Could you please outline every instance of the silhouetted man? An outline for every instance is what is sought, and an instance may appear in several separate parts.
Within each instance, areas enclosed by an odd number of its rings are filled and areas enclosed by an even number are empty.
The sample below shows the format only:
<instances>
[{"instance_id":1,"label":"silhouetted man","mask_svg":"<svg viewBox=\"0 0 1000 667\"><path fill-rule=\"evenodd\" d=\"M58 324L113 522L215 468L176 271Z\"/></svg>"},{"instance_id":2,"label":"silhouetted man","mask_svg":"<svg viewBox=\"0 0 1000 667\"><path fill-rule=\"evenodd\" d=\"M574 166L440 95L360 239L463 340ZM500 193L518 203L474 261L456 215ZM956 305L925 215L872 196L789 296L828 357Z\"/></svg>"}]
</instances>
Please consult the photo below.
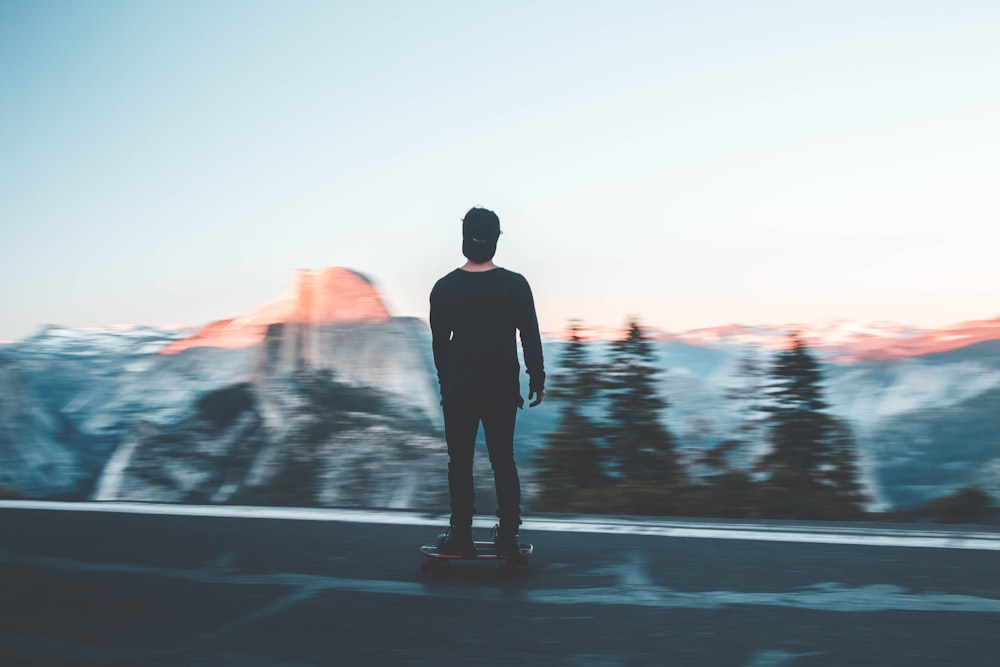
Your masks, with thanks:
<instances>
[{"instance_id":1,"label":"silhouetted man","mask_svg":"<svg viewBox=\"0 0 1000 667\"><path fill-rule=\"evenodd\" d=\"M499 522L494 539L500 555L515 555L519 552L518 529L520 522L520 484L512 447L517 408L522 408L515 331L519 331L529 382L530 407L540 404L544 397L545 374L540 336L531 288L523 276L497 266L493 261L500 232L499 217L489 209L473 208L463 218L463 253L468 261L436 282L429 299L434 358L440 385L449 458L448 479L451 502L450 530L440 548L447 553L475 555L472 533L474 506L473 460L477 433L482 422L495 481Z\"/></svg>"}]
</instances>

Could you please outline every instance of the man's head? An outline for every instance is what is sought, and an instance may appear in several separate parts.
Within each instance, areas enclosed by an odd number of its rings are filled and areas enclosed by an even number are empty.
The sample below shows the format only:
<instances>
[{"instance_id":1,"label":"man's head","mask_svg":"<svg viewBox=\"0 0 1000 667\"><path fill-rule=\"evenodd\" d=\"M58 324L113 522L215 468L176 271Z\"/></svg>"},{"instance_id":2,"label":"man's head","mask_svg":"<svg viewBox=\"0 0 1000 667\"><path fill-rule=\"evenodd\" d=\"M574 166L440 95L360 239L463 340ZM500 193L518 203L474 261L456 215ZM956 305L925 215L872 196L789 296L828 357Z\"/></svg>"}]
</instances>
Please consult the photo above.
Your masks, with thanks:
<instances>
[{"instance_id":1,"label":"man's head","mask_svg":"<svg viewBox=\"0 0 1000 667\"><path fill-rule=\"evenodd\" d=\"M496 252L497 241L501 233L499 219L493 211L482 208L473 208L468 211L463 219L463 255L473 263L480 264L490 261Z\"/></svg>"}]
</instances>

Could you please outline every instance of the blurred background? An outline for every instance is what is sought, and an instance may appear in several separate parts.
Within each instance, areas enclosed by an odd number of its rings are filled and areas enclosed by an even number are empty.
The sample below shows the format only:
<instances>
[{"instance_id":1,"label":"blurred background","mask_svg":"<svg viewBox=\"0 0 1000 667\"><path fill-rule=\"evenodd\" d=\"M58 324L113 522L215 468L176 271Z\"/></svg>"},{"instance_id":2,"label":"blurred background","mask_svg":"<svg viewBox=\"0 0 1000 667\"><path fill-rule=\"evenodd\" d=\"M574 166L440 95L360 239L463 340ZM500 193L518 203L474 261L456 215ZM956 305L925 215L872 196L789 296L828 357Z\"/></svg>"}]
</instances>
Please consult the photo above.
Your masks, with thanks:
<instances>
[{"instance_id":1,"label":"blurred background","mask_svg":"<svg viewBox=\"0 0 1000 667\"><path fill-rule=\"evenodd\" d=\"M5 286L0 334L0 493L7 497L445 509L445 454L426 321L427 295L435 279L461 262L459 220L473 204L497 210L504 230L497 261L529 277L544 331L551 400L519 414L518 446L530 510L782 518L876 518L995 521L1000 482L1000 351L997 177L1000 53L995 36L1000 10L991 3L842 3L807 8L798 3L509 3L491 8L455 2L11 2L0 3L0 222L0 284ZM479 457L480 509L491 510L492 482L484 450Z\"/></svg>"}]
</instances>

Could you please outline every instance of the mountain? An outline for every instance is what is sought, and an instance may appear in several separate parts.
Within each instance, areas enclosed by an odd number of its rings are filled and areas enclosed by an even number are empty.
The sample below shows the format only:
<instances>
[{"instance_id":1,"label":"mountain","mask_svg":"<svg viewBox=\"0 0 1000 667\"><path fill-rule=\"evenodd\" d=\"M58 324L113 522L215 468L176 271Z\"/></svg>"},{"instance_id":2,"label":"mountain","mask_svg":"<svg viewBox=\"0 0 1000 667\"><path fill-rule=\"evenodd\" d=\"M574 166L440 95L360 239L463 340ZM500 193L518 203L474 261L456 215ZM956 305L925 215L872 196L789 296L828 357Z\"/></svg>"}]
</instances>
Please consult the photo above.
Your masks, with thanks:
<instances>
[{"instance_id":1,"label":"mountain","mask_svg":"<svg viewBox=\"0 0 1000 667\"><path fill-rule=\"evenodd\" d=\"M379 293L370 279L355 271L340 267L322 269L301 269L294 272L295 285L292 294L277 299L246 315L211 323L192 335L173 342L162 350L162 354L177 354L187 349L202 347L237 349L255 346L262 342L269 327L274 324L290 324L305 328L338 324L376 324L388 322L391 317ZM304 354L316 354L315 341L302 339Z\"/></svg>"},{"instance_id":2,"label":"mountain","mask_svg":"<svg viewBox=\"0 0 1000 667\"><path fill-rule=\"evenodd\" d=\"M948 409L918 411L885 421L871 436L869 444L880 462L880 479L889 505L909 507L941 495L941 487L956 489L973 484L1000 498L1000 447L998 441L1000 430L1000 389L996 388L967 399Z\"/></svg>"},{"instance_id":3,"label":"mountain","mask_svg":"<svg viewBox=\"0 0 1000 667\"><path fill-rule=\"evenodd\" d=\"M43 466L34 462L28 472L15 467L7 468L10 486L21 493L34 496L81 497L87 494L115 444L114 432L123 415L106 415L107 407L123 379L142 374L155 360L155 353L171 341L185 335L185 331L156 329L151 327L73 328L46 326L36 334L22 341L4 346L0 352L5 357L7 381L0 392L0 401L9 406L13 403L22 405L19 418L6 409L0 426L12 439L0 444L0 458L11 457L11 450L32 451L32 457L46 460L46 473L37 473ZM92 428L100 422L103 414L109 429ZM134 392L134 398L144 397L144 392ZM140 403L135 410L146 407Z\"/></svg>"},{"instance_id":4,"label":"mountain","mask_svg":"<svg viewBox=\"0 0 1000 667\"><path fill-rule=\"evenodd\" d=\"M25 450L37 452L33 466L12 467L0 484L26 495L217 502L266 496L289 467L301 464L306 446L317 463L334 461L331 442L355 442L340 454L403 456L401 463L418 461L425 450L443 453L436 381L432 371L426 325L416 319L391 317L373 283L357 271L334 268L296 271L293 292L249 314L216 322L196 330L162 330L146 327L122 327L102 330L47 327L31 338L2 348L11 359L5 384L18 388L4 391L3 405L17 406L3 411L6 438L0 441L0 460L24 458ZM404 481L376 459L357 468L370 474L370 488L393 488L396 495L353 496L333 474L310 503L384 500L395 504L421 495L419 485ZM355 410L337 420L352 427L327 431L314 424L316 412L339 414L356 396L378 396L375 411ZM336 388L334 404L314 398L303 388L321 382ZM211 417L221 404L236 411L219 421ZM75 483L51 472L56 465L69 470ZM72 436L59 441L53 434L59 425Z\"/></svg>"},{"instance_id":5,"label":"mountain","mask_svg":"<svg viewBox=\"0 0 1000 667\"><path fill-rule=\"evenodd\" d=\"M143 421L134 426L106 465L93 497L98 500L140 500L164 502L401 507L446 507L446 486L441 483L446 464L445 448L433 427L411 411L387 401L384 394L337 383L329 373L304 373L281 380L281 391L268 391L249 383L239 383L201 395L187 416L162 425Z\"/></svg>"},{"instance_id":6,"label":"mountain","mask_svg":"<svg viewBox=\"0 0 1000 667\"><path fill-rule=\"evenodd\" d=\"M880 363L868 362L833 375L832 381L838 389L834 404L854 423L858 437L870 459L877 463L879 485L886 505L909 507L968 485L975 485L1000 497L1000 340L992 340L944 352Z\"/></svg>"},{"instance_id":7,"label":"mountain","mask_svg":"<svg viewBox=\"0 0 1000 667\"><path fill-rule=\"evenodd\" d=\"M50 326L31 337L0 348L0 488L35 497L444 508L446 456L428 326L419 319L392 316L373 281L347 268L297 270L290 293L255 310L192 329L137 327L78 329ZM693 464L705 449L739 436L746 443L741 464L748 466L768 448L758 401L769 363L794 330L819 354L830 412L850 425L859 445L865 484L875 508L912 505L972 483L999 494L1000 439L995 407L1000 391L1000 317L930 331L889 324L859 325L839 320L810 326L725 326L676 333L650 329L662 371L659 389L670 404L663 421L679 439L685 461ZM518 412L518 448L527 494L532 493L532 454L556 424L561 404L549 399L541 407ZM563 337L546 334L543 345L552 388L559 384ZM606 359L615 331L589 331L588 344L595 358ZM488 458L477 456L484 497L491 497Z\"/></svg>"},{"instance_id":8,"label":"mountain","mask_svg":"<svg viewBox=\"0 0 1000 667\"><path fill-rule=\"evenodd\" d=\"M990 333L997 321L987 321L922 332L903 327L859 327L843 323L813 327L765 327L733 326L678 333L649 330L663 371L658 389L670 404L663 421L679 439L682 457L691 465L707 449L732 438L744 441L744 466L768 450L760 399L767 370L775 352L785 346L792 331L803 332L820 358L829 412L850 425L859 447L862 476L872 509L912 506L971 484L989 489L1000 499L1000 477L988 471L1000 471L1000 433L996 395L1000 388L1000 338L953 348L958 340L979 340ZM589 335L590 356L598 362L607 358L615 332L601 331ZM554 336L546 346L546 361L553 369L550 387L559 381L558 363L565 340ZM871 345L876 330L891 351L880 355ZM898 352L944 348L948 351L906 356ZM966 332L967 337L959 339L956 332ZM747 374L748 367L757 369L756 374ZM904 342L920 340L920 346Z\"/></svg>"},{"instance_id":9,"label":"mountain","mask_svg":"<svg viewBox=\"0 0 1000 667\"><path fill-rule=\"evenodd\" d=\"M413 319L401 318L375 323L272 323L261 342L252 348L253 360L234 382L199 391L181 390L189 396L186 410L165 415L156 423L143 418L129 431L104 470L94 496L98 500L118 499L313 505L418 506L429 501L441 507L443 486L431 473L446 469L445 447L439 434L437 413L429 414L432 375L418 344L422 339ZM165 368L176 369L177 364L241 351L199 347L161 356Z\"/></svg>"},{"instance_id":10,"label":"mountain","mask_svg":"<svg viewBox=\"0 0 1000 667\"><path fill-rule=\"evenodd\" d=\"M208 325L192 335L174 341L159 351L154 386L171 387L155 406L133 411L136 420L103 472L94 496L98 499L167 499L185 502L277 502L303 504L379 504L402 506L440 490L440 485L427 487L428 462L440 457L445 448L435 432L440 420L424 325L414 318L392 318L372 282L356 271L336 268L296 271L294 293L251 314ZM121 396L135 395L130 387L121 387Z\"/></svg>"},{"instance_id":11,"label":"mountain","mask_svg":"<svg viewBox=\"0 0 1000 667\"><path fill-rule=\"evenodd\" d=\"M61 438L63 427L57 415L49 412L4 353L0 355L0 488L16 491L29 496L38 494L61 495L76 490L80 476L77 457Z\"/></svg>"},{"instance_id":12,"label":"mountain","mask_svg":"<svg viewBox=\"0 0 1000 667\"><path fill-rule=\"evenodd\" d=\"M992 319L968 321L934 330L923 329L887 322L862 324L840 319L810 324L760 325L733 324L674 332L653 328L646 328L650 337L663 341L672 341L695 346L718 347L754 347L773 350L783 348L790 333L796 333L812 349L825 358L843 362L892 361L954 350L987 341L1000 340L1000 317ZM622 329L602 328L591 329L586 335L593 340L612 340L622 335ZM560 331L549 335L557 339L563 335Z\"/></svg>"}]
</instances>

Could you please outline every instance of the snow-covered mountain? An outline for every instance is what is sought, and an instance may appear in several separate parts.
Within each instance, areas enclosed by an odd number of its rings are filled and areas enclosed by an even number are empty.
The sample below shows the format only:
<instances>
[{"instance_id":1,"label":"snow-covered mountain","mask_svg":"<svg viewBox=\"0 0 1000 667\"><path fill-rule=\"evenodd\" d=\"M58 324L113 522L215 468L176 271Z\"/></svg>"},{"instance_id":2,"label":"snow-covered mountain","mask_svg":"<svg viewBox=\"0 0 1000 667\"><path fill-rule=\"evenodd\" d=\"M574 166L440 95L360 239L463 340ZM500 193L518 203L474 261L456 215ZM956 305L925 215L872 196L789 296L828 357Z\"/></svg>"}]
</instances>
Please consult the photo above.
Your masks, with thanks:
<instances>
[{"instance_id":1,"label":"snow-covered mountain","mask_svg":"<svg viewBox=\"0 0 1000 667\"><path fill-rule=\"evenodd\" d=\"M193 331L184 328L166 329L143 326L124 325L105 327L86 327L76 328L48 325L32 336L22 341L10 344L22 354L40 358L51 356L93 359L98 361L116 356L145 357L159 352L173 341L189 336Z\"/></svg>"},{"instance_id":2,"label":"snow-covered mountain","mask_svg":"<svg viewBox=\"0 0 1000 667\"><path fill-rule=\"evenodd\" d=\"M289 444L320 409L336 413L344 408L303 397L303 384L324 379L347 401L352 393L378 395L379 409L351 419L355 442L369 432L382 434L367 450L382 451L391 460L388 443L431 440L438 452L445 450L435 432L440 420L426 325L416 319L391 317L371 281L352 270L336 268L296 271L293 292L250 314L213 323L198 330L162 330L145 327L98 329L47 327L33 337L3 347L9 367L4 386L17 387L2 394L5 435L0 441L0 460L24 458L24 451L36 453L26 466L10 466L0 485L31 496L73 495L80 497L224 501L233 496L253 498L252 488L269 486L303 450ZM206 406L243 397L239 417L219 425L205 418ZM399 497L421 493L390 475L385 465L372 479L370 487L394 487ZM349 503L350 494L326 488L311 501L338 499ZM330 443L310 441L309 446L322 449ZM70 471L70 476L53 474L53 467ZM240 461L248 465L239 479Z\"/></svg>"},{"instance_id":3,"label":"snow-covered mountain","mask_svg":"<svg viewBox=\"0 0 1000 667\"><path fill-rule=\"evenodd\" d=\"M50 326L31 337L0 348L0 486L26 495L212 502L245 502L442 507L444 447L427 323L391 315L371 280L352 270L335 268L297 271L292 291L256 310L195 329L171 330L142 327L75 329ZM663 369L661 391L671 404L663 417L692 461L701 449L746 432L757 378L747 376L748 367L762 372L795 331L820 355L831 412L850 423L858 439L868 491L881 507L913 504L973 482L1000 494L1000 318L996 318L931 331L882 323L862 326L839 320L810 326L728 326L682 332L650 331ZM553 400L518 415L519 456L530 489L532 453L556 423L560 404ZM551 386L558 382L563 338L557 334L543 338ZM617 331L588 331L593 356L604 357ZM489 482L488 462L480 455L481 479ZM762 438L747 450L759 453L765 445Z\"/></svg>"},{"instance_id":4,"label":"snow-covered mountain","mask_svg":"<svg viewBox=\"0 0 1000 667\"><path fill-rule=\"evenodd\" d=\"M1000 340L1000 317L992 319L968 321L937 329L925 329L888 322L880 322L864 324L841 319L812 323L797 323L781 325L755 325L733 324L675 332L654 328L646 328L648 336L663 341L674 341L696 346L717 347L753 347L769 350L782 349L787 343L789 334L795 333L812 349L824 358L841 362L890 361L954 350L987 341ZM584 330L584 337L596 341L614 340L624 334L620 328L597 327ZM565 336L565 332L550 332L549 338L559 339Z\"/></svg>"},{"instance_id":5,"label":"snow-covered mountain","mask_svg":"<svg viewBox=\"0 0 1000 667\"><path fill-rule=\"evenodd\" d=\"M751 439L749 453L761 454L766 448L759 429L749 437L747 417L753 413L762 378L746 377L748 364L765 373L776 351L788 345L790 334L797 333L820 357L829 412L850 424L859 445L864 481L874 509L913 505L972 483L1000 495L1000 372L1000 322L1000 318L929 330L885 324L862 326L840 321L811 326L729 326L676 333L650 330L663 371L660 388L670 404L664 419L691 461L700 451L731 438ZM624 334L620 330L585 331L596 360L608 355L609 341ZM550 336L546 356L558 360L565 336Z\"/></svg>"},{"instance_id":6,"label":"snow-covered mountain","mask_svg":"<svg viewBox=\"0 0 1000 667\"><path fill-rule=\"evenodd\" d=\"M77 456L67 443L61 442L60 434L63 428L58 415L48 410L18 371L6 354L0 353L0 488L31 495L61 495L75 490L81 474Z\"/></svg>"}]
</instances>

